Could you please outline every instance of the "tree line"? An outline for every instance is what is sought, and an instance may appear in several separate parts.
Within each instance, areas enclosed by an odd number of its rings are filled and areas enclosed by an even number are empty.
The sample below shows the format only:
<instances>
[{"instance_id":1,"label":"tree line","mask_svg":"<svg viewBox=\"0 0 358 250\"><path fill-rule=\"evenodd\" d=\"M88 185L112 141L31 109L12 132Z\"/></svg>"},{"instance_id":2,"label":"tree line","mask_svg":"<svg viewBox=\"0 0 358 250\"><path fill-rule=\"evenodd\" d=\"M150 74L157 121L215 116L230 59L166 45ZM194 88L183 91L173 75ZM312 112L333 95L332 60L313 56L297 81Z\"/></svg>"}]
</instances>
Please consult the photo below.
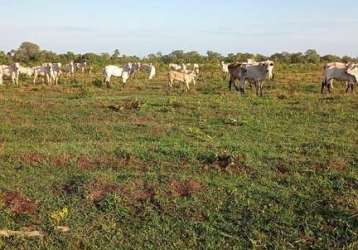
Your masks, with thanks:
<instances>
[{"instance_id":1,"label":"tree line","mask_svg":"<svg viewBox=\"0 0 358 250\"><path fill-rule=\"evenodd\" d=\"M135 56L127 56L123 54L117 49L112 54L108 53L100 53L102 54L91 53L77 54L79 53L69 52L61 54L46 50L42 50L39 45L31 42L23 42L18 49L15 49L8 52L0 51L0 64L9 64L15 62L19 62L23 64L31 66L46 62L58 62L67 63L70 61L79 62L86 61L94 65L102 66L108 64L120 64L139 61L146 62L150 62L158 64L181 63L218 63L222 61L226 62L245 61L248 59L254 59L257 61L272 60L278 63L287 64L315 64L339 61L340 62L358 62L358 57L354 58L347 56L341 57L334 55L326 55L322 56L318 54L316 50L310 49L303 53L299 52L295 53L283 52L274 54L270 56L265 56L260 54L244 53L231 53L225 56L215 51L207 51L206 56L195 51L186 52L182 50L176 50L164 56L161 52L150 54L142 58Z\"/></svg>"}]
</instances>

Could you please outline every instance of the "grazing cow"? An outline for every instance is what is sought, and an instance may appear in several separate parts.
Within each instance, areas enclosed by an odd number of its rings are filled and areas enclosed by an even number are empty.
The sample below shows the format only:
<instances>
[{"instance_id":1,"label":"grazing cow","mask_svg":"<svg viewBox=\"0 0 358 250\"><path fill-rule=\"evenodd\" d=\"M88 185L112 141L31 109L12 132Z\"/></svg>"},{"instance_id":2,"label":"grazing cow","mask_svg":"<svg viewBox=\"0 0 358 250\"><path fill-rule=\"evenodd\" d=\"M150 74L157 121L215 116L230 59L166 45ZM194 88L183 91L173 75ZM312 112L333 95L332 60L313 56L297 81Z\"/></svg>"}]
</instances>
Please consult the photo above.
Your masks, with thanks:
<instances>
[{"instance_id":1,"label":"grazing cow","mask_svg":"<svg viewBox=\"0 0 358 250\"><path fill-rule=\"evenodd\" d=\"M260 63L251 64L243 63L245 64L237 63L229 65L230 77L231 75L230 82L230 90L233 83L235 88L244 94L245 81L249 81L251 83L255 84L256 90L256 96L263 96L263 82L267 79L273 79L273 73L274 63L271 61L260 62ZM240 78L240 88L236 87L235 80Z\"/></svg>"},{"instance_id":2,"label":"grazing cow","mask_svg":"<svg viewBox=\"0 0 358 250\"><path fill-rule=\"evenodd\" d=\"M189 73L174 71L170 71L168 75L169 85L170 88L172 88L175 81L177 81L185 84L185 91L188 91L190 88L189 84L192 83L193 83L194 87L196 84L196 73L197 72L193 71Z\"/></svg>"},{"instance_id":3,"label":"grazing cow","mask_svg":"<svg viewBox=\"0 0 358 250\"><path fill-rule=\"evenodd\" d=\"M13 63L15 64L7 65L2 65L0 66L2 69L2 77L6 77L10 78L13 84L18 85L19 83L20 67L21 67L19 63Z\"/></svg>"},{"instance_id":4,"label":"grazing cow","mask_svg":"<svg viewBox=\"0 0 358 250\"><path fill-rule=\"evenodd\" d=\"M107 87L111 87L110 86L111 77L122 77L122 81L125 85L130 76L131 68L132 67L128 67L128 65L122 68L117 66L111 65L105 67L103 72L104 76L104 81L107 85Z\"/></svg>"},{"instance_id":5,"label":"grazing cow","mask_svg":"<svg viewBox=\"0 0 358 250\"><path fill-rule=\"evenodd\" d=\"M40 66L33 68L34 70L34 75L33 84L36 84L37 82L38 77L43 77L46 81L47 84L51 84L53 80L54 79L55 79L53 67L53 64L51 63L47 63Z\"/></svg>"},{"instance_id":6,"label":"grazing cow","mask_svg":"<svg viewBox=\"0 0 358 250\"><path fill-rule=\"evenodd\" d=\"M331 63L324 66L324 73L321 90L321 94L325 93L324 92L324 89L327 88L328 92L331 93L332 84L333 80L343 81L346 82L346 92L348 93L350 89L353 93L354 84L357 83L358 75L358 64L354 64L352 63L348 64L338 63Z\"/></svg>"}]
</instances>

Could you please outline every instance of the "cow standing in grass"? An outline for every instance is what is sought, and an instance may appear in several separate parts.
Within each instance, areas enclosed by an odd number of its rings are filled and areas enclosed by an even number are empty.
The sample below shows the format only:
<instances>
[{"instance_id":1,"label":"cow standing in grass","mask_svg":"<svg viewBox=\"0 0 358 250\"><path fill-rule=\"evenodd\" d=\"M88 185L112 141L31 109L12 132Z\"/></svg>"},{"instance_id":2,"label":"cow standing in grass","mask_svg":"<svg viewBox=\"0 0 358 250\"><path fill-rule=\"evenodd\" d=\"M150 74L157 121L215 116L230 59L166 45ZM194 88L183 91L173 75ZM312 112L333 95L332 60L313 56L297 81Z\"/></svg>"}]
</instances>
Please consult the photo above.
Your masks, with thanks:
<instances>
[{"instance_id":1,"label":"cow standing in grass","mask_svg":"<svg viewBox=\"0 0 358 250\"><path fill-rule=\"evenodd\" d=\"M54 74L53 66L52 63L46 63L41 66L40 66L33 68L34 70L34 75L33 84L36 84L37 82L38 77L42 77L44 78L46 83L50 85L55 77Z\"/></svg>"},{"instance_id":2,"label":"cow standing in grass","mask_svg":"<svg viewBox=\"0 0 358 250\"><path fill-rule=\"evenodd\" d=\"M63 69L62 69L65 74L66 72L67 77L71 77L73 78L75 74L75 65L73 61L71 61L71 62L65 65L64 65Z\"/></svg>"},{"instance_id":3,"label":"cow standing in grass","mask_svg":"<svg viewBox=\"0 0 358 250\"><path fill-rule=\"evenodd\" d=\"M229 85L230 91L233 84L237 91L240 91L244 95L245 82L248 81L256 87L256 96L263 96L263 85L265 80L269 80L273 79L273 75L274 63L271 61L264 61L264 62L249 64L251 63L235 63L229 65L230 79ZM238 88L235 82L236 80L240 80L240 87Z\"/></svg>"},{"instance_id":4,"label":"cow standing in grass","mask_svg":"<svg viewBox=\"0 0 358 250\"><path fill-rule=\"evenodd\" d=\"M147 79L151 80L155 77L156 73L156 69L154 65L152 63L150 64L144 64L140 67L143 69L148 72L149 72L149 78Z\"/></svg>"},{"instance_id":5,"label":"cow standing in grass","mask_svg":"<svg viewBox=\"0 0 358 250\"><path fill-rule=\"evenodd\" d=\"M110 87L111 79L113 77L121 77L122 79L123 84L126 84L130 76L131 70L131 68L127 66L123 67L119 67L114 65L109 65L107 66L106 66L103 72L104 76L104 82L106 83L107 87Z\"/></svg>"},{"instance_id":6,"label":"cow standing in grass","mask_svg":"<svg viewBox=\"0 0 358 250\"><path fill-rule=\"evenodd\" d=\"M191 90L190 89L190 83L193 83L194 87L196 84L196 77L197 75L195 71L193 71L189 73L174 71L170 71L168 75L169 85L170 88L172 88L175 81L185 84L185 91Z\"/></svg>"},{"instance_id":7,"label":"cow standing in grass","mask_svg":"<svg viewBox=\"0 0 358 250\"><path fill-rule=\"evenodd\" d=\"M324 94L324 91L326 87L328 91L330 94L333 87L333 81L335 80L342 81L346 82L346 92L348 93L350 89L352 93L353 91L355 82L356 83L357 83L358 75L358 64L354 64L352 63L348 64L340 63L330 63L325 65L324 70L324 74L321 89L321 94Z\"/></svg>"},{"instance_id":8,"label":"cow standing in grass","mask_svg":"<svg viewBox=\"0 0 358 250\"><path fill-rule=\"evenodd\" d=\"M6 77L10 78L13 84L18 85L19 83L20 67L21 67L19 63L13 63L15 64L7 65L0 65L0 66L2 69L2 77Z\"/></svg>"}]
</instances>

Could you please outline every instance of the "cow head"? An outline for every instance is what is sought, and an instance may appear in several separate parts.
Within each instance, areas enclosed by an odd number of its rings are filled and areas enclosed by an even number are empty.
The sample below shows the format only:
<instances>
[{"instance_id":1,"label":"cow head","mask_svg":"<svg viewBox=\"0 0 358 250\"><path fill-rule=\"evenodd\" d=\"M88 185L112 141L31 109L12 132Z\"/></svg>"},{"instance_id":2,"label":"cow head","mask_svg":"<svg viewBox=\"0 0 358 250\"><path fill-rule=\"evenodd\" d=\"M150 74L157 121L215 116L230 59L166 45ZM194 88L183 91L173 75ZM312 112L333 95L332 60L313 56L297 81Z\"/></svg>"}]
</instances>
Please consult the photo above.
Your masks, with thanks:
<instances>
[{"instance_id":1,"label":"cow head","mask_svg":"<svg viewBox=\"0 0 358 250\"><path fill-rule=\"evenodd\" d=\"M20 70L20 66L21 67L19 63L14 63L13 66L14 70L16 71Z\"/></svg>"},{"instance_id":2,"label":"cow head","mask_svg":"<svg viewBox=\"0 0 358 250\"><path fill-rule=\"evenodd\" d=\"M346 72L350 75L354 76L356 82L358 82L358 64L354 64L352 63L348 65L347 68Z\"/></svg>"},{"instance_id":3,"label":"cow head","mask_svg":"<svg viewBox=\"0 0 358 250\"><path fill-rule=\"evenodd\" d=\"M274 62L269 60L262 62L259 64L262 65L265 69L268 76L268 79L271 80L274 78L274 72L273 74L274 66Z\"/></svg>"}]
</instances>

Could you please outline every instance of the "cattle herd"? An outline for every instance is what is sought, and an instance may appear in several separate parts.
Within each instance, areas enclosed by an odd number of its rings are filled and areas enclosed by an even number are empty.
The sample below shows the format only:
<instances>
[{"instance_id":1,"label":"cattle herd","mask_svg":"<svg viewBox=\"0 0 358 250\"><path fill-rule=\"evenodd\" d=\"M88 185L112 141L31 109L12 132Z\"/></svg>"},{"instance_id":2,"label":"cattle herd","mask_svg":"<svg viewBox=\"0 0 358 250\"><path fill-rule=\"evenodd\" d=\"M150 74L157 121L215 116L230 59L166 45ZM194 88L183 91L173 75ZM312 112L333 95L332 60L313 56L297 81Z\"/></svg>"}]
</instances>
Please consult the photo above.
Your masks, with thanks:
<instances>
[{"instance_id":1,"label":"cattle herd","mask_svg":"<svg viewBox=\"0 0 358 250\"><path fill-rule=\"evenodd\" d=\"M3 85L3 79L8 78L14 85L19 85L19 76L24 75L28 77L33 77L33 84L36 84L40 78L44 82L50 85L57 85L61 76L74 77L76 72L91 74L92 68L87 62L74 63L72 60L70 63L63 65L60 63L45 63L40 66L34 67L24 67L17 63L9 65L0 65L0 85ZM229 76L229 89L231 90L232 86L243 94L245 88L245 84L248 83L255 86L257 96L263 96L263 83L267 80L272 80L274 77L274 62L269 60L260 62L249 60L245 63L239 62L229 63L221 62L220 66L223 73ZM335 62L324 65L321 89L322 95L326 87L330 94L334 80L342 81L346 83L346 92L353 91L354 86L358 81L358 63L345 63ZM113 65L106 66L103 71L103 80L109 88L112 77L120 77L124 84L134 75L139 71L143 70L149 74L148 79L151 80L156 76L156 67L152 64L132 63L128 63L121 67ZM199 64L169 64L168 83L171 89L175 82L183 83L186 91L190 90L190 84L196 85L196 79L200 72L200 68ZM239 81L239 86L236 85L237 81Z\"/></svg>"}]
</instances>

